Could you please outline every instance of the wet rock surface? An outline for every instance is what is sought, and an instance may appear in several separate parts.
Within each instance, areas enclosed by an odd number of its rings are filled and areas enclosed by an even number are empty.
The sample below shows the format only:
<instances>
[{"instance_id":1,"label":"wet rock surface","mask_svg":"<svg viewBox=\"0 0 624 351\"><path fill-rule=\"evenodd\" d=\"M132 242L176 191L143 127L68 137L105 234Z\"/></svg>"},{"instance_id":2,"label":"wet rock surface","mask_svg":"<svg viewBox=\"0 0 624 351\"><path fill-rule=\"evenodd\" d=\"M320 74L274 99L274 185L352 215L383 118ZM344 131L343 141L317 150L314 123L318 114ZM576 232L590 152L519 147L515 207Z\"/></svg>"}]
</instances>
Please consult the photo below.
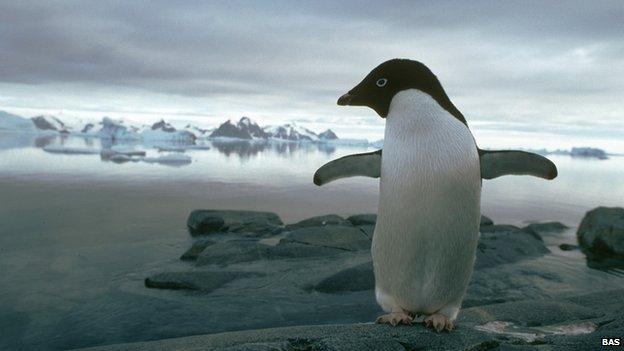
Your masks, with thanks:
<instances>
[{"instance_id":1,"label":"wet rock surface","mask_svg":"<svg viewBox=\"0 0 624 351\"><path fill-rule=\"evenodd\" d=\"M364 250L369 249L371 244L370 240L362 231L357 228L334 225L319 227L308 227L297 229L287 234L279 243L287 243L292 242L316 246L332 248L351 251Z\"/></svg>"},{"instance_id":2,"label":"wet rock surface","mask_svg":"<svg viewBox=\"0 0 624 351\"><path fill-rule=\"evenodd\" d=\"M601 337L613 337L621 334L624 329L624 317L609 309L610 305L595 304L596 300L611 300L624 293L624 290L615 290L559 301L547 300L490 305L465 309L457 322L459 327L451 333L436 333L420 325L394 327L369 323L300 326L231 332L128 344L112 345L89 350L129 351L134 350L284 350L570 350L574 349L601 350Z\"/></svg>"},{"instance_id":3,"label":"wet rock surface","mask_svg":"<svg viewBox=\"0 0 624 351\"><path fill-rule=\"evenodd\" d=\"M303 228L314 227L331 226L351 226L353 223L339 216L334 214L318 216L303 220L299 222L292 224L287 225L285 229L292 230Z\"/></svg>"},{"instance_id":4,"label":"wet rock surface","mask_svg":"<svg viewBox=\"0 0 624 351\"><path fill-rule=\"evenodd\" d=\"M551 221L553 222L534 223L522 228L523 231L534 234L542 236L562 233L564 231L569 227L559 222Z\"/></svg>"},{"instance_id":5,"label":"wet rock surface","mask_svg":"<svg viewBox=\"0 0 624 351\"><path fill-rule=\"evenodd\" d=\"M212 240L201 239L203 240L198 240L194 242L192 246L179 258L182 260L196 260L203 250L209 246L214 244L216 242Z\"/></svg>"},{"instance_id":6,"label":"wet rock surface","mask_svg":"<svg viewBox=\"0 0 624 351\"><path fill-rule=\"evenodd\" d=\"M209 223L201 235L192 234L193 242L184 255L177 270L151 271L144 283L154 300L154 310L186 311L186 328L166 337L203 334L189 337L105 346L105 350L149 350L153 349L210 350L505 350L575 349L577 344L586 349L598 349L601 335L621 335L624 331L624 323L621 315L624 280L603 271L591 269L584 261L563 260L551 252L542 237L555 233L562 226L552 223L533 223L523 228L495 223L486 217L482 218L481 235L478 246L475 268L455 330L450 333L435 333L419 324L394 328L370 323L382 312L374 298L374 277L370 251L375 216L370 214L356 215L344 218L336 215L319 216L287 226L274 214L242 211L204 211L189 216L189 232ZM274 235L249 233L254 229L268 227L279 228ZM222 219L224 224L217 228L219 221L208 217Z\"/></svg>"},{"instance_id":7,"label":"wet rock surface","mask_svg":"<svg viewBox=\"0 0 624 351\"><path fill-rule=\"evenodd\" d=\"M541 239L534 234L526 232L512 226L488 226L486 231L482 229L481 234L477 248L477 257L475 265L476 269L493 267L498 265L541 256L550 252L546 247Z\"/></svg>"},{"instance_id":8,"label":"wet rock surface","mask_svg":"<svg viewBox=\"0 0 624 351\"><path fill-rule=\"evenodd\" d=\"M210 233L228 232L242 234L250 236L268 236L278 234L283 228L283 224L280 218L275 213L254 211L220 210L195 210L188 216L187 225L190 234L194 236L212 234Z\"/></svg>"},{"instance_id":9,"label":"wet rock surface","mask_svg":"<svg viewBox=\"0 0 624 351\"><path fill-rule=\"evenodd\" d=\"M373 225L376 223L377 215L375 214L360 214L358 215L353 215L348 217L347 219L351 224L355 226L368 225Z\"/></svg>"},{"instance_id":10,"label":"wet rock surface","mask_svg":"<svg viewBox=\"0 0 624 351\"><path fill-rule=\"evenodd\" d=\"M229 271L217 271L213 272L207 271L201 271L197 272L167 272L159 273L145 279L145 286L149 288L166 289L180 290L184 289L189 290L200 290L207 293L211 292L234 280L259 275L256 273Z\"/></svg>"}]
</instances>

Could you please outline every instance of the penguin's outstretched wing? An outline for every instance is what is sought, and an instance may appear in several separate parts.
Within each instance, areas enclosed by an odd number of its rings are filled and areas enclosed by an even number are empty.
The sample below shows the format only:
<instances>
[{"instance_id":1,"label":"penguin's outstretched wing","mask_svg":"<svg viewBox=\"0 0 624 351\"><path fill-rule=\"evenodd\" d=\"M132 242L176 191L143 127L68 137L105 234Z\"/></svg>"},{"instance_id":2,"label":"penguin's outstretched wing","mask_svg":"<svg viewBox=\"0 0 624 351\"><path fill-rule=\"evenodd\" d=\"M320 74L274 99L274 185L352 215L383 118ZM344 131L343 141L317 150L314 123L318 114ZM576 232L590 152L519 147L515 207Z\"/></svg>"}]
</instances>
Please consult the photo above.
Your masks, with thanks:
<instances>
[{"instance_id":1,"label":"penguin's outstretched wing","mask_svg":"<svg viewBox=\"0 0 624 351\"><path fill-rule=\"evenodd\" d=\"M511 150L483 150L479 149L481 174L482 179L492 179L506 175L529 175L549 180L553 179L557 176L558 172L554 163L545 157L537 154L523 151Z\"/></svg>"},{"instance_id":2,"label":"penguin's outstretched wing","mask_svg":"<svg viewBox=\"0 0 624 351\"><path fill-rule=\"evenodd\" d=\"M373 152L349 155L329 162L324 165L317 170L314 175L314 184L320 186L338 179L356 176L364 176L374 178L379 178L381 170L381 158L382 150L378 150Z\"/></svg>"},{"instance_id":3,"label":"penguin's outstretched wing","mask_svg":"<svg viewBox=\"0 0 624 351\"><path fill-rule=\"evenodd\" d=\"M557 175L557 168L551 161L540 155L524 151L510 150L478 150L480 158L481 175L482 179L492 179L506 175L529 175L547 179L554 179ZM381 161L382 149L374 152L350 155L331 161L317 170L314 176L314 184L321 186L337 179L359 176L364 176L379 179L381 171Z\"/></svg>"}]
</instances>

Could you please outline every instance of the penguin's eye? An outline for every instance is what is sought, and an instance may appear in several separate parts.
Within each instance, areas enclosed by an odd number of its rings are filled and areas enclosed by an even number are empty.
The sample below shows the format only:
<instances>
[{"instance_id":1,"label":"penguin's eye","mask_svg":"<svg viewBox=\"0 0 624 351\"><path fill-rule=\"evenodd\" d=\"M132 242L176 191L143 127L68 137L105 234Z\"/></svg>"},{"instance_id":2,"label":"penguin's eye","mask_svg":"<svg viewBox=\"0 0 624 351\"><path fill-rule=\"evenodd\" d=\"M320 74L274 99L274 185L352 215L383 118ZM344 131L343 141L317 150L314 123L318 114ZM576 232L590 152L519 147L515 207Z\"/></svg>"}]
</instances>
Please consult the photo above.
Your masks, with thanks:
<instances>
[{"instance_id":1,"label":"penguin's eye","mask_svg":"<svg viewBox=\"0 0 624 351\"><path fill-rule=\"evenodd\" d=\"M379 87L384 87L388 82L389 81L385 78L381 78L376 81L376 85Z\"/></svg>"}]
</instances>

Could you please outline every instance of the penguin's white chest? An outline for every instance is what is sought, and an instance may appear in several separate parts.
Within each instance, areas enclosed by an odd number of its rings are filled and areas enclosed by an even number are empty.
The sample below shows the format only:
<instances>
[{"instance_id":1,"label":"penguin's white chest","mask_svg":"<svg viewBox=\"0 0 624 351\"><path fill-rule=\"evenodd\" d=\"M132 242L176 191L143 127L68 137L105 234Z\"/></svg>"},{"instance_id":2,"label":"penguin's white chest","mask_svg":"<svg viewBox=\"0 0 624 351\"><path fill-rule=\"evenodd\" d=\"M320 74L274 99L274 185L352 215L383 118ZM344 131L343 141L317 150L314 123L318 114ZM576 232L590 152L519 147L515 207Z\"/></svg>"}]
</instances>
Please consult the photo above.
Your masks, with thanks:
<instances>
[{"instance_id":1,"label":"penguin's white chest","mask_svg":"<svg viewBox=\"0 0 624 351\"><path fill-rule=\"evenodd\" d=\"M481 184L479 158L474 140L468 128L439 105L431 96L415 89L398 92L392 101L387 119L382 160L378 217L374 235L372 250L378 300L385 310L399 307L413 312L432 313L453 304L460 305L472 272L478 236Z\"/></svg>"}]
</instances>

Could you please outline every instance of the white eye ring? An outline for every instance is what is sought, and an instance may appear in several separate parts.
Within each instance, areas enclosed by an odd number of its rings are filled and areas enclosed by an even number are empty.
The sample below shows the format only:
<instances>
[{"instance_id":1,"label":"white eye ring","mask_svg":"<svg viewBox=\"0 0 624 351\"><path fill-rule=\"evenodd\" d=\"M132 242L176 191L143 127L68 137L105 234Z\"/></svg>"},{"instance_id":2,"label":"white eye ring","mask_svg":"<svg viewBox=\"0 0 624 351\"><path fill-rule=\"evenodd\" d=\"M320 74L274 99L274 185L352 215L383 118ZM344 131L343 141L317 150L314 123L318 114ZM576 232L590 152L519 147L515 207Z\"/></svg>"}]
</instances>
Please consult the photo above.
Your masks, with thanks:
<instances>
[{"instance_id":1,"label":"white eye ring","mask_svg":"<svg viewBox=\"0 0 624 351\"><path fill-rule=\"evenodd\" d=\"M388 80L385 78L381 78L376 81L376 85L379 87L383 87L387 84Z\"/></svg>"}]
</instances>

